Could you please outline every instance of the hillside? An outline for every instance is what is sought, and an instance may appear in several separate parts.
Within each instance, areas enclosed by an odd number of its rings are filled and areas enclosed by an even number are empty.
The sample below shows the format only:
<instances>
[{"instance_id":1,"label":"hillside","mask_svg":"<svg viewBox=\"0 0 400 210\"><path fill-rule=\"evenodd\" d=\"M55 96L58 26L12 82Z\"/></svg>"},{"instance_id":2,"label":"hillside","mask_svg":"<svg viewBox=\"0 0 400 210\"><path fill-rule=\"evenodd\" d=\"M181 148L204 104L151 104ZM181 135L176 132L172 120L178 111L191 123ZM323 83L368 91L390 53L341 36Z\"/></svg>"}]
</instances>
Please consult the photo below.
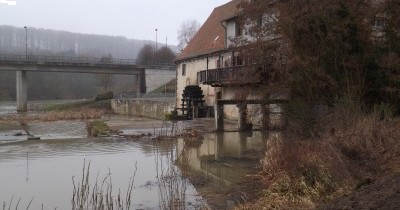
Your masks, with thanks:
<instances>
[{"instance_id":1,"label":"hillside","mask_svg":"<svg viewBox=\"0 0 400 210\"><path fill-rule=\"evenodd\" d=\"M28 54L43 55L85 56L94 57L99 57L111 54L115 58L135 59L137 56L141 48L146 44L154 44L154 42L149 40L142 40L130 39L120 36L112 36L100 35L84 34L53 30L32 28L28 28L27 32L28 50ZM0 54L25 54L26 35L25 29L12 26L0 26ZM174 50L176 46L169 46Z\"/></svg>"}]
</instances>

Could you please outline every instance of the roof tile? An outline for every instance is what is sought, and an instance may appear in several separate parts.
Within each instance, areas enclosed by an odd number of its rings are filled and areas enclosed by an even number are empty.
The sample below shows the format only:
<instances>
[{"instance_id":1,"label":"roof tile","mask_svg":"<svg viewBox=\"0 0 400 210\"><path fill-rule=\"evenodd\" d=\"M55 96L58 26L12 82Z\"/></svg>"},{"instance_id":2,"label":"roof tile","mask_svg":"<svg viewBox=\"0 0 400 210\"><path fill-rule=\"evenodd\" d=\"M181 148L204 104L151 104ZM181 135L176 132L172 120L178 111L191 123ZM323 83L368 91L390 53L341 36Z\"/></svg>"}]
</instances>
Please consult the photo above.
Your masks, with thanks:
<instances>
[{"instance_id":1,"label":"roof tile","mask_svg":"<svg viewBox=\"0 0 400 210\"><path fill-rule=\"evenodd\" d=\"M225 49L225 31L221 23L222 21L228 19L226 18L232 17L239 12L238 4L242 1L240 0L233 0L225 4L215 8L211 14L195 35L191 41L183 50L176 60L178 61L202 55L221 50Z\"/></svg>"}]
</instances>

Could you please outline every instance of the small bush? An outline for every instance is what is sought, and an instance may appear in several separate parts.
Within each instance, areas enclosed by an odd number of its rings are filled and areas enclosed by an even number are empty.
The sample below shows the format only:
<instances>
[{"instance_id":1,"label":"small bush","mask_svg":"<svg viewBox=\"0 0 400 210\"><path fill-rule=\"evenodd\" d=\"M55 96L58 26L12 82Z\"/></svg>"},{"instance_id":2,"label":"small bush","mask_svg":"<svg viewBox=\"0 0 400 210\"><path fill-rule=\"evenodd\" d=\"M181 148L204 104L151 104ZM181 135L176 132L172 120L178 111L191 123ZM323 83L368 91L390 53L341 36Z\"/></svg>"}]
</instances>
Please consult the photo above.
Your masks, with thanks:
<instances>
[{"instance_id":1,"label":"small bush","mask_svg":"<svg viewBox=\"0 0 400 210\"><path fill-rule=\"evenodd\" d=\"M104 135L108 135L111 131L111 130L104 121L92 121L87 123L87 132L89 137L96 137Z\"/></svg>"}]
</instances>

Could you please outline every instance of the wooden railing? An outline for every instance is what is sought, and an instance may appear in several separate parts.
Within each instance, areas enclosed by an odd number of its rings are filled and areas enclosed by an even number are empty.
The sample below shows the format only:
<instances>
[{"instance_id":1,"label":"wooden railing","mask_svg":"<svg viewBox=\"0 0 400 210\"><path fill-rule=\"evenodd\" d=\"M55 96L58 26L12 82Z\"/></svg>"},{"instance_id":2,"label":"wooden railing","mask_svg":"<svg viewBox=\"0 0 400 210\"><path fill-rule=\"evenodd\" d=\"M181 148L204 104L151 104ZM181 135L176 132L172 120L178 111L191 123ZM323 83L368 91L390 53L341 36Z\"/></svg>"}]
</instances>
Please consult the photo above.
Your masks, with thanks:
<instances>
[{"instance_id":1,"label":"wooden railing","mask_svg":"<svg viewBox=\"0 0 400 210\"><path fill-rule=\"evenodd\" d=\"M250 65L252 66L239 66L229 67L214 69L204 70L197 73L198 82L201 84L207 84L216 87L228 86L243 85L247 85L258 84L266 82L268 78L268 69L262 66Z\"/></svg>"}]
</instances>

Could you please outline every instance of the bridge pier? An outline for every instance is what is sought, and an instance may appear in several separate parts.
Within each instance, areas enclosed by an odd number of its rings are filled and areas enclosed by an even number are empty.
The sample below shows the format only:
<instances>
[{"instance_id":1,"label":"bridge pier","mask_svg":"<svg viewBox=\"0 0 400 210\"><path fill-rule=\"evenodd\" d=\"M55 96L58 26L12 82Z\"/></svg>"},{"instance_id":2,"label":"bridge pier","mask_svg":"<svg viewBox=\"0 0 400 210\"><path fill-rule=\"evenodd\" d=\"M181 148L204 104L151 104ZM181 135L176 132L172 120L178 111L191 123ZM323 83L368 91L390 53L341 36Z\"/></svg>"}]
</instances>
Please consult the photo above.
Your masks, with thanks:
<instances>
[{"instance_id":1,"label":"bridge pier","mask_svg":"<svg viewBox=\"0 0 400 210\"><path fill-rule=\"evenodd\" d=\"M22 70L18 70L20 71L16 71L16 96L17 112L27 112L27 89L28 91L27 84L27 72Z\"/></svg>"},{"instance_id":2,"label":"bridge pier","mask_svg":"<svg viewBox=\"0 0 400 210\"><path fill-rule=\"evenodd\" d=\"M142 85L142 75L143 77L142 73L138 73L137 75L136 73L136 96L137 98L141 98L142 94L141 95L142 89L141 91L142 87L141 89Z\"/></svg>"}]
</instances>

